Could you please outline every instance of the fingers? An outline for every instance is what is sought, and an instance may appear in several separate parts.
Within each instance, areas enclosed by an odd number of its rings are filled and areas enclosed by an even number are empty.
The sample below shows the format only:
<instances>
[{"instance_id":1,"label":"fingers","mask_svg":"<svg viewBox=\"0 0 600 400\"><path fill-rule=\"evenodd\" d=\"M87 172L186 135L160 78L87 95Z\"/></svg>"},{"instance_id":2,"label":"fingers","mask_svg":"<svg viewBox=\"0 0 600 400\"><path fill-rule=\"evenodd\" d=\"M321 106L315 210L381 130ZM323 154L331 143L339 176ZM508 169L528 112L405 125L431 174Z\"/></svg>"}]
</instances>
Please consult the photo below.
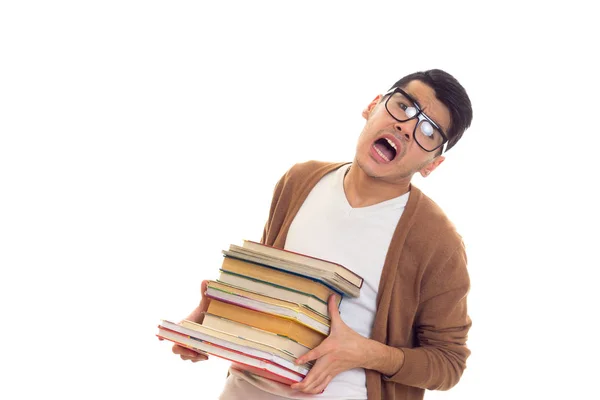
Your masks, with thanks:
<instances>
[{"instance_id":1,"label":"fingers","mask_svg":"<svg viewBox=\"0 0 600 400\"><path fill-rule=\"evenodd\" d=\"M181 359L185 361L189 360L190 361L194 363L198 362L199 361L204 361L208 360L208 357L205 355L198 353L197 356L193 357L180 356Z\"/></svg>"},{"instance_id":2,"label":"fingers","mask_svg":"<svg viewBox=\"0 0 600 400\"><path fill-rule=\"evenodd\" d=\"M205 296L208 286L208 280L203 280L201 283L201 291L202 299L206 298L206 294Z\"/></svg>"},{"instance_id":3,"label":"fingers","mask_svg":"<svg viewBox=\"0 0 600 400\"><path fill-rule=\"evenodd\" d=\"M210 298L206 297L206 294L208 282L207 280L203 280L201 286L201 300L200 304L198 308L199 308L201 312L206 312L210 303ZM202 318L203 320L203 315Z\"/></svg>"},{"instance_id":4,"label":"fingers","mask_svg":"<svg viewBox=\"0 0 600 400\"><path fill-rule=\"evenodd\" d=\"M182 360L189 360L194 362L206 360L209 358L204 354L200 353L179 345L174 344L172 348L172 353L179 355Z\"/></svg>"},{"instance_id":5,"label":"fingers","mask_svg":"<svg viewBox=\"0 0 600 400\"><path fill-rule=\"evenodd\" d=\"M314 394L323 393L326 388L333 378L331 375L327 375L325 380L322 383L315 387L314 391L312 393Z\"/></svg>"},{"instance_id":6,"label":"fingers","mask_svg":"<svg viewBox=\"0 0 600 400\"><path fill-rule=\"evenodd\" d=\"M319 376L302 390L305 393L314 394L318 394L324 391L330 381L331 381L332 377L328 375L323 374Z\"/></svg>"},{"instance_id":7,"label":"fingers","mask_svg":"<svg viewBox=\"0 0 600 400\"><path fill-rule=\"evenodd\" d=\"M328 372L326 368L324 368L320 365L315 365L308 374L301 382L293 384L291 387L292 389L300 391L304 393L315 394L321 393L326 387L332 378L331 372Z\"/></svg>"},{"instance_id":8,"label":"fingers","mask_svg":"<svg viewBox=\"0 0 600 400\"><path fill-rule=\"evenodd\" d=\"M198 353L192 350L174 343L172 347L172 352L181 356L192 357L193 357L198 354Z\"/></svg>"}]
</instances>

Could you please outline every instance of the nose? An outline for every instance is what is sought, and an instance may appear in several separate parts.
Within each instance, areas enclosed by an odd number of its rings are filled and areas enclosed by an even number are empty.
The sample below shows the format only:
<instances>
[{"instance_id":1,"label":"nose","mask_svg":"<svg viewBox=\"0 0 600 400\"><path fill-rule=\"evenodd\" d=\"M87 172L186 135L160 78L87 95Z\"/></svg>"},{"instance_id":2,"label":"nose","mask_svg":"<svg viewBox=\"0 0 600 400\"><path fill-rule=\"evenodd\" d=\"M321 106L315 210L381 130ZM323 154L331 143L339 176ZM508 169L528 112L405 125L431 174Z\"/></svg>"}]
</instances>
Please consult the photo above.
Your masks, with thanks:
<instances>
[{"instance_id":1,"label":"nose","mask_svg":"<svg viewBox=\"0 0 600 400\"><path fill-rule=\"evenodd\" d=\"M395 131L397 136L401 136L403 140L407 141L411 141L411 137L412 127L410 126L412 121L407 121L405 122L396 122L394 126Z\"/></svg>"}]
</instances>

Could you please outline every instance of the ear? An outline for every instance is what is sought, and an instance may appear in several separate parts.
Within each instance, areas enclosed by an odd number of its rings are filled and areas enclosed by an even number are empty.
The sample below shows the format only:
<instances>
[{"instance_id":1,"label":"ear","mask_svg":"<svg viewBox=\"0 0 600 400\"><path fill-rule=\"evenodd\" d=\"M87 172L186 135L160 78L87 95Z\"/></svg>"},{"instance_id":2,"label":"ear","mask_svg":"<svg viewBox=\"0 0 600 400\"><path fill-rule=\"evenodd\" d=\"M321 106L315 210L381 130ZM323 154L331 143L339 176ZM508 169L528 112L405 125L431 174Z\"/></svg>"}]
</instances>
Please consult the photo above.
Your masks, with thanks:
<instances>
[{"instance_id":1,"label":"ear","mask_svg":"<svg viewBox=\"0 0 600 400\"><path fill-rule=\"evenodd\" d=\"M367 120L369 116L373 110L379 103L383 96L381 94L377 96L376 96L367 107L363 110L362 115Z\"/></svg>"},{"instance_id":2,"label":"ear","mask_svg":"<svg viewBox=\"0 0 600 400\"><path fill-rule=\"evenodd\" d=\"M419 171L421 175L421 176L426 177L434 171L445 159L445 157L440 155L434 159Z\"/></svg>"}]
</instances>

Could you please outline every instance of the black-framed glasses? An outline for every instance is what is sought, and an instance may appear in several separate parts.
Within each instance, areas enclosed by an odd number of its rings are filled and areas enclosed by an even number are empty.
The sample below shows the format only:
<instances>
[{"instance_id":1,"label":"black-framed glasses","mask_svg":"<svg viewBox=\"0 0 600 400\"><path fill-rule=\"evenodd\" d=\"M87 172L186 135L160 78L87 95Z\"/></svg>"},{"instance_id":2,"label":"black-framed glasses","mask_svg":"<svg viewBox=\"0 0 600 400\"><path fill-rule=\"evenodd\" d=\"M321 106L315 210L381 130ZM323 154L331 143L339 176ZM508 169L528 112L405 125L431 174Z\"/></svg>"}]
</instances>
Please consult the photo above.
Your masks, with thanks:
<instances>
[{"instance_id":1,"label":"black-framed glasses","mask_svg":"<svg viewBox=\"0 0 600 400\"><path fill-rule=\"evenodd\" d=\"M443 146L442 153L446 151L448 140L447 136L439 126L431 118L424 114L417 102L410 96L400 88L396 87L387 92L385 96L388 96L385 105L386 110L393 118L399 122L405 122L414 119L418 119L413 132L413 136L417 144L425 151L432 152Z\"/></svg>"}]
</instances>

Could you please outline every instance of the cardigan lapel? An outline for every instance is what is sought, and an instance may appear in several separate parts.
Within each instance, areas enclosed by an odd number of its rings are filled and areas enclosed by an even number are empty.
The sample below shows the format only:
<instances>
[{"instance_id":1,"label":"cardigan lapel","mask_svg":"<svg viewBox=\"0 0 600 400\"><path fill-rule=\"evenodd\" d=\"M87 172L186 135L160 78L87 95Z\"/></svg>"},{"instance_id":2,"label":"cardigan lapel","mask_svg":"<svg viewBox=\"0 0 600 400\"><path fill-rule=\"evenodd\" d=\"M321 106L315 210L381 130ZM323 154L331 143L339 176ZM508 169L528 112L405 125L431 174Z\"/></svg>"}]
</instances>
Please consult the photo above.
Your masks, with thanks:
<instances>
[{"instance_id":1,"label":"cardigan lapel","mask_svg":"<svg viewBox=\"0 0 600 400\"><path fill-rule=\"evenodd\" d=\"M385 344L387 343L388 321L388 317L393 289L396 279L397 272L400 267L400 259L402 250L410 229L414 222L415 215L422 196L422 192L412 184L408 202L394 232L385 260L381 276L376 300L377 308L376 314L370 338ZM366 376L368 399L381 399L383 389L381 375L379 372L372 370L365 370Z\"/></svg>"},{"instance_id":2,"label":"cardigan lapel","mask_svg":"<svg viewBox=\"0 0 600 400\"><path fill-rule=\"evenodd\" d=\"M376 301L377 309L371 336L372 339L377 340L383 343L387 342L387 326L389 307L400 261L402 250L410 229L414 222L414 219L419 202L422 196L422 192L412 184L408 201L394 232L385 260L380 280Z\"/></svg>"}]
</instances>

